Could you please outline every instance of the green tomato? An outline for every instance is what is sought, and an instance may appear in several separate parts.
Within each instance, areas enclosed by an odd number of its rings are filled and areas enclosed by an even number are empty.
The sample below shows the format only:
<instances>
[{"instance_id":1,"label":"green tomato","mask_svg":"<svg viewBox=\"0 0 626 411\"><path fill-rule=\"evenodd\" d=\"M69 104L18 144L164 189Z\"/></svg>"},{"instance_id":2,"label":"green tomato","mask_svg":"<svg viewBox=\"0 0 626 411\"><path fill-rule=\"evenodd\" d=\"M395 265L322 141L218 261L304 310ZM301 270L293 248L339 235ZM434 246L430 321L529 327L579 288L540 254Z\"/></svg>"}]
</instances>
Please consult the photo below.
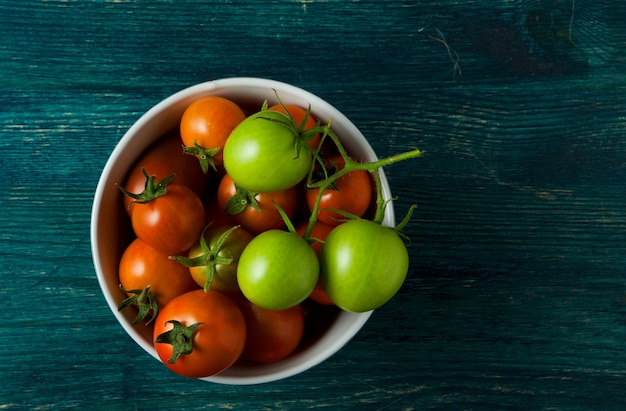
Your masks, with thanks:
<instances>
[{"instance_id":1,"label":"green tomato","mask_svg":"<svg viewBox=\"0 0 626 411\"><path fill-rule=\"evenodd\" d=\"M312 163L312 154L310 149L300 137L300 132L291 119L282 113L274 111L266 110L251 115L238 125L231 133L223 149L223 161L226 171L232 178L237 185L252 192L263 193L285 190L294 186L304 179Z\"/></svg>"},{"instance_id":2,"label":"green tomato","mask_svg":"<svg viewBox=\"0 0 626 411\"><path fill-rule=\"evenodd\" d=\"M322 248L320 256L320 279L325 290L332 301L341 309L352 312L366 312L380 307L392 298L400 288L406 277L409 265L408 252L404 243L394 230L368 220L352 220L338 226L329 233Z\"/></svg>"},{"instance_id":3,"label":"green tomato","mask_svg":"<svg viewBox=\"0 0 626 411\"><path fill-rule=\"evenodd\" d=\"M237 281L244 296L252 303L262 308L273 310L287 309L300 303L308 297L315 287L319 278L319 261L313 249L304 239L293 233L276 229L262 232L249 243L240 256L237 271Z\"/></svg>"}]
</instances>

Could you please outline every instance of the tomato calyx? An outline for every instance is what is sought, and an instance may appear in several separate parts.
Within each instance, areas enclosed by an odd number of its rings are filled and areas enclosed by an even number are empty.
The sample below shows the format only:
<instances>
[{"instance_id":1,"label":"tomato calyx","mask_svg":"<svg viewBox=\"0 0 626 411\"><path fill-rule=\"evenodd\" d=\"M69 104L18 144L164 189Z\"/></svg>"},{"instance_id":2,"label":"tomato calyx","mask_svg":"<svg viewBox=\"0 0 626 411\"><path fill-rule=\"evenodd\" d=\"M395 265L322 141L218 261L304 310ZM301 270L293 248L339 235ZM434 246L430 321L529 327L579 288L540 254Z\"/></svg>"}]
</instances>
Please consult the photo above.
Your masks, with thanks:
<instances>
[{"instance_id":1,"label":"tomato calyx","mask_svg":"<svg viewBox=\"0 0 626 411\"><path fill-rule=\"evenodd\" d=\"M242 212L249 206L250 206L260 213L263 213L255 197L258 193L253 192L245 189L236 184L234 184L236 192L227 202L224 211L229 215L234 215L238 214Z\"/></svg>"},{"instance_id":2,"label":"tomato calyx","mask_svg":"<svg viewBox=\"0 0 626 411\"><path fill-rule=\"evenodd\" d=\"M185 154L197 156L202 170L204 174L208 173L209 165L214 171L218 171L213 157L220 151L220 147L208 149L198 144L196 139L194 142L194 146L184 147L183 150Z\"/></svg>"},{"instance_id":3,"label":"tomato calyx","mask_svg":"<svg viewBox=\"0 0 626 411\"><path fill-rule=\"evenodd\" d=\"M288 121L279 120L261 116L258 118L263 118L268 120L277 122L282 124L292 132L296 138L296 158L298 157L300 148L302 143L306 144L312 141L319 132L324 132L326 128L325 126L321 126L319 120L316 121L316 125L308 129L305 129L307 122L311 115L311 107L309 104L300 123L301 124L296 124L294 117L291 114L289 110L281 100L276 89L273 90L278 104L283 111L279 113L283 114ZM266 111L270 111L267 99L262 105L261 112ZM308 149L312 152L313 150L309 145Z\"/></svg>"},{"instance_id":4,"label":"tomato calyx","mask_svg":"<svg viewBox=\"0 0 626 411\"><path fill-rule=\"evenodd\" d=\"M158 305L153 293L150 290L150 285L147 285L143 290L125 290L120 283L119 287L122 292L130 296L123 300L118 307L118 312L128 306L136 306L138 309L138 313L136 317L133 321L133 324L139 323L148 317L151 312L151 317L146 323L147 326L157 317L159 309Z\"/></svg>"},{"instance_id":5,"label":"tomato calyx","mask_svg":"<svg viewBox=\"0 0 626 411\"><path fill-rule=\"evenodd\" d=\"M235 225L223 233L217 240L213 247L210 247L205 238L205 232L212 224L208 224L202 231L199 241L202 253L196 257L190 258L182 256L173 256L169 257L187 267L198 267L202 266L207 268L207 277L203 287L204 291L208 292L211 287L218 265L230 265L234 260L232 256L226 256L220 255L223 246L230 235L236 230L240 228L240 225Z\"/></svg>"},{"instance_id":6,"label":"tomato calyx","mask_svg":"<svg viewBox=\"0 0 626 411\"><path fill-rule=\"evenodd\" d=\"M168 362L173 365L182 355L187 355L193 353L193 335L197 327L202 324L201 322L193 324L189 326L185 326L177 320L170 320L165 323L168 324L172 324L172 329L157 336L155 340L156 343L163 343L172 345L172 355Z\"/></svg>"},{"instance_id":7,"label":"tomato calyx","mask_svg":"<svg viewBox=\"0 0 626 411\"><path fill-rule=\"evenodd\" d=\"M294 136L294 160L299 158L303 149L305 150L312 151L312 150L306 143L303 137L304 131L297 126L290 115L278 112L272 111L272 116L266 116L262 114L263 111L271 112L264 107L261 112L254 120L257 121L262 120L276 123L285 128ZM263 105L266 106L267 102Z\"/></svg>"},{"instance_id":8,"label":"tomato calyx","mask_svg":"<svg viewBox=\"0 0 626 411\"><path fill-rule=\"evenodd\" d=\"M167 186L176 175L177 174L173 173L164 179L157 181L155 174L149 176L144 168L142 168L142 174L145 176L146 180L143 192L138 194L130 192L123 187L118 185L123 194L133 199L134 200L128 205L129 209L132 204L145 204L150 202L157 198L167 194Z\"/></svg>"}]
</instances>

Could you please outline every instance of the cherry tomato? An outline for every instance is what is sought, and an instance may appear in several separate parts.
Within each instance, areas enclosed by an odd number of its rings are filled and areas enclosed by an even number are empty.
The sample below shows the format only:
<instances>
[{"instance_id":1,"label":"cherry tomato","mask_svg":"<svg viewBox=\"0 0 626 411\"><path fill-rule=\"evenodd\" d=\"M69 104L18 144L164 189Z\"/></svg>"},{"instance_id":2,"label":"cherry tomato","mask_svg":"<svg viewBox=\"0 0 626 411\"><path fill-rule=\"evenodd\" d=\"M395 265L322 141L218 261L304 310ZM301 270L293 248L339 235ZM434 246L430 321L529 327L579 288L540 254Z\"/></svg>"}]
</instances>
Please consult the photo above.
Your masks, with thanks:
<instances>
[{"instance_id":1,"label":"cherry tomato","mask_svg":"<svg viewBox=\"0 0 626 411\"><path fill-rule=\"evenodd\" d=\"M296 124L304 130L309 130L317 126L317 120L309 113L308 117L306 117L307 110L299 106L291 104L286 104L282 105L278 104L267 108L270 110L277 111L285 114L289 113ZM315 150L318 147L321 137L319 133L317 133L306 143ZM306 122L304 122L305 116L306 118Z\"/></svg>"},{"instance_id":2,"label":"cherry tomato","mask_svg":"<svg viewBox=\"0 0 626 411\"><path fill-rule=\"evenodd\" d=\"M231 295L240 293L237 281L237 266L242 251L253 238L251 234L238 226L222 225L220 226L209 226L196 244L191 247L187 257L177 257L178 262L188 267L194 281L205 290L212 289Z\"/></svg>"},{"instance_id":3,"label":"cherry tomato","mask_svg":"<svg viewBox=\"0 0 626 411\"><path fill-rule=\"evenodd\" d=\"M296 125L284 114L270 110L264 110L248 117L235 128L226 142L223 153L224 168L237 185L252 192L263 193L285 190L294 186L304 179L312 162L312 150L302 139Z\"/></svg>"},{"instance_id":4,"label":"cherry tomato","mask_svg":"<svg viewBox=\"0 0 626 411\"><path fill-rule=\"evenodd\" d=\"M257 234L267 230L281 228L286 224L275 205L278 205L290 219L296 210L298 195L297 187L292 187L284 190L268 193L252 193L236 185L232 178L227 173L222 179L218 188L217 197L219 208L225 212L233 223L238 224L253 234Z\"/></svg>"},{"instance_id":5,"label":"cherry tomato","mask_svg":"<svg viewBox=\"0 0 626 411\"><path fill-rule=\"evenodd\" d=\"M223 161L223 147L233 129L246 118L245 114L237 104L225 98L217 96L209 96L195 101L188 106L184 112L180 124L180 134L188 153L197 155L203 170L208 170L208 165L221 165Z\"/></svg>"},{"instance_id":6,"label":"cherry tomato","mask_svg":"<svg viewBox=\"0 0 626 411\"><path fill-rule=\"evenodd\" d=\"M365 219L348 221L334 228L327 236L320 255L320 279L328 295L337 306L347 311L356 312L364 312L380 307L393 297L400 288L406 277L409 265L409 259L406 246L394 230Z\"/></svg>"},{"instance_id":7,"label":"cherry tomato","mask_svg":"<svg viewBox=\"0 0 626 411\"><path fill-rule=\"evenodd\" d=\"M313 249L318 257L319 257L324 240L334 227L335 226L328 225L318 221L314 224L309 237L313 241L309 243ZM309 296L310 299L320 304L327 305L333 305L333 303L326 293L320 280L318 280L316 286ZM305 233L308 226L308 222L303 222L296 228L296 232L302 237Z\"/></svg>"},{"instance_id":8,"label":"cherry tomato","mask_svg":"<svg viewBox=\"0 0 626 411\"><path fill-rule=\"evenodd\" d=\"M319 278L319 261L314 251L304 239L293 233L280 230L270 230L257 235L248 245L241 254L237 271L237 279L241 290L245 297L253 303L263 308L277 310L290 308L300 303L308 297L314 288Z\"/></svg>"},{"instance_id":9,"label":"cherry tomato","mask_svg":"<svg viewBox=\"0 0 626 411\"><path fill-rule=\"evenodd\" d=\"M372 183L368 172L361 170L355 170L338 178L331 187L325 190L322 194L319 206L318 215L318 220L324 223L335 226L339 225L346 217L330 209L332 208L342 210L359 217L363 216L370 206L372 195ZM325 161L332 175L332 170L337 171L343 169L345 164L344 159L340 156L333 156ZM307 203L309 210L313 210L319 191L319 189L306 189L306 195Z\"/></svg>"},{"instance_id":10,"label":"cherry tomato","mask_svg":"<svg viewBox=\"0 0 626 411\"><path fill-rule=\"evenodd\" d=\"M198 286L191 276L188 269L175 261L169 259L168 255L160 253L141 240L137 238L125 250L119 263L119 278L121 286L126 290L143 290L148 284L159 307L163 307L177 296L198 288Z\"/></svg>"},{"instance_id":11,"label":"cherry tomato","mask_svg":"<svg viewBox=\"0 0 626 411\"><path fill-rule=\"evenodd\" d=\"M198 239L202 230L205 219L204 208L202 202L194 192L185 186L174 184L168 184L166 194L157 197L147 203L135 203L131 217L131 222L135 234L147 244L162 253L170 255L177 255L189 249Z\"/></svg>"},{"instance_id":12,"label":"cherry tomato","mask_svg":"<svg viewBox=\"0 0 626 411\"><path fill-rule=\"evenodd\" d=\"M304 317L303 310L300 304L284 310L269 310L256 306L244 298L239 298L237 302L244 316L247 330L247 339L242 355L246 359L260 363L271 363L284 359L294 352L302 338L304 330Z\"/></svg>"},{"instance_id":13,"label":"cherry tomato","mask_svg":"<svg viewBox=\"0 0 626 411\"><path fill-rule=\"evenodd\" d=\"M158 180L163 179L175 173L172 183L184 185L192 189L201 198L208 184L209 174L204 174L197 160L193 157L184 153L180 135L172 134L160 140L146 151L136 163L127 176L124 186L127 191L137 194L141 193L144 189L146 181L142 168L150 175L156 175ZM125 208L130 216L132 198L124 195L123 199Z\"/></svg>"},{"instance_id":14,"label":"cherry tomato","mask_svg":"<svg viewBox=\"0 0 626 411\"><path fill-rule=\"evenodd\" d=\"M206 292L202 290L195 290L176 297L162 309L155 321L153 336L157 353L162 362L172 371L183 376L198 378L210 376L227 369L240 357L246 342L246 324L240 309L231 299L218 291L210 290Z\"/></svg>"}]
</instances>

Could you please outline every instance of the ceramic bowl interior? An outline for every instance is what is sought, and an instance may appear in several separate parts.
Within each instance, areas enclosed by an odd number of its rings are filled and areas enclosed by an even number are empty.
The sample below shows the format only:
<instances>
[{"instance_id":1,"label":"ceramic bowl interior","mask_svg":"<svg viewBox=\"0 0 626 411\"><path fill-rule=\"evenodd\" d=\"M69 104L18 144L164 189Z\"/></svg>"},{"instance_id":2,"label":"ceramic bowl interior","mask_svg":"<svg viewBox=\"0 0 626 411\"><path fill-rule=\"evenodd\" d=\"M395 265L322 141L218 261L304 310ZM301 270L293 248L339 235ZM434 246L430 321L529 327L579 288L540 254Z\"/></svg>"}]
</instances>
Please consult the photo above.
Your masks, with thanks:
<instances>
[{"instance_id":1,"label":"ceramic bowl interior","mask_svg":"<svg viewBox=\"0 0 626 411\"><path fill-rule=\"evenodd\" d=\"M371 161L377 158L373 150L357 127L330 104L306 91L290 85L272 80L253 78L228 78L199 84L183 90L167 98L146 112L125 134L114 149L103 170L95 194L92 212L91 231L92 255L97 277L104 296L113 314L132 339L154 358L159 359L153 346L150 326L131 324L135 314L128 310L118 311L117 307L125 297L119 289L118 274L118 265L125 246L129 243L130 226L122 206L121 192L115 185L124 181L126 174L145 150L152 144L169 132L177 130L183 112L190 103L205 96L216 95L231 99L250 112L258 111L265 100L272 104L276 103L275 90L284 104L296 104L306 107L310 104L313 116L326 124L332 117L332 126L350 155L365 161ZM238 385L266 383L298 374L322 362L337 352L361 329L370 316L371 312L355 314L332 308L318 306L308 315L306 332L301 345L296 352L286 359L272 364L262 365L240 362L219 374L204 379L211 382ZM384 171L380 170L384 199L392 198ZM393 226L395 222L393 206L389 205L386 211L384 225Z\"/></svg>"}]
</instances>

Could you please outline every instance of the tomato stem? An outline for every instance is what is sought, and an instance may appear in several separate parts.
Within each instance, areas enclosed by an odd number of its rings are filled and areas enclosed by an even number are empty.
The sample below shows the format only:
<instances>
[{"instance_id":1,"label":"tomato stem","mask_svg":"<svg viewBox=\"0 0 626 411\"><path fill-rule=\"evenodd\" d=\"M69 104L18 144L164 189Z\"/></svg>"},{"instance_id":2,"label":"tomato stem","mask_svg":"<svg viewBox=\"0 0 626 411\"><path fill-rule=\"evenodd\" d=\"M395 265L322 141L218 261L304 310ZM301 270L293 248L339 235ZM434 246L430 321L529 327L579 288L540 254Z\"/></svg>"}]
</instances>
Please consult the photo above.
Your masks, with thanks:
<instances>
[{"instance_id":1,"label":"tomato stem","mask_svg":"<svg viewBox=\"0 0 626 411\"><path fill-rule=\"evenodd\" d=\"M155 343L164 343L172 345L172 357L168 359L168 363L173 364L183 355L191 354L193 350L193 335L197 327L203 323L196 323L187 327L178 321L174 320L170 320L165 323L168 324L172 324L172 329L161 334L155 339Z\"/></svg>"},{"instance_id":2,"label":"tomato stem","mask_svg":"<svg viewBox=\"0 0 626 411\"><path fill-rule=\"evenodd\" d=\"M229 257L221 256L220 253L225 242L232 233L240 227L239 225L233 226L222 234L217 240L213 247L209 246L206 241L205 234L206 230L211 226L210 222L203 230L199 240L202 253L195 257L171 256L169 258L178 262L186 267L206 267L207 271L207 277L204 284L204 291L208 292L211 286L217 270L217 265L230 265L233 261L232 255Z\"/></svg>"},{"instance_id":3,"label":"tomato stem","mask_svg":"<svg viewBox=\"0 0 626 411\"><path fill-rule=\"evenodd\" d=\"M289 217L281 207L273 200L271 201L279 213L285 224L289 232L296 234L296 230L292 222Z\"/></svg>"},{"instance_id":4,"label":"tomato stem","mask_svg":"<svg viewBox=\"0 0 626 411\"><path fill-rule=\"evenodd\" d=\"M308 224L303 237L305 240L309 241L310 236L316 222L317 222L317 218L319 210L319 207L323 193L327 187L320 187L317 194L315 202L310 214Z\"/></svg>"},{"instance_id":5,"label":"tomato stem","mask_svg":"<svg viewBox=\"0 0 626 411\"><path fill-rule=\"evenodd\" d=\"M409 208L409 209L406 215L400 224L399 224L395 227L395 231L398 232L400 231L407 225L411 218L414 211L417 207L417 205L416 204L412 204Z\"/></svg>"},{"instance_id":6,"label":"tomato stem","mask_svg":"<svg viewBox=\"0 0 626 411\"><path fill-rule=\"evenodd\" d=\"M340 154L344 159L345 163L344 167L325 179L315 183L308 182L308 187L311 188L326 187L344 175L357 170L361 170L373 172L383 167L405 160L418 157L422 155L423 151L417 149L395 155L385 158L370 162L358 162L353 160L348 154L337 136L330 128L330 121L326 131L329 137L330 136L337 148Z\"/></svg>"},{"instance_id":7,"label":"tomato stem","mask_svg":"<svg viewBox=\"0 0 626 411\"><path fill-rule=\"evenodd\" d=\"M194 140L194 146L190 147L184 147L183 150L185 154L197 156L202 170L204 174L207 174L209 166L215 171L218 171L213 158L220 150L220 147L208 149L198 144L196 140Z\"/></svg>"},{"instance_id":8,"label":"tomato stem","mask_svg":"<svg viewBox=\"0 0 626 411\"><path fill-rule=\"evenodd\" d=\"M138 313L133 322L135 324L147 318L151 312L151 318L147 321L146 325L150 324L157 316L159 309L158 305L153 293L150 290L150 285L147 285L143 290L125 290L120 283L119 287L122 292L130 296L121 302L121 303L118 307L118 311L119 311L128 306L135 305L138 309Z\"/></svg>"},{"instance_id":9,"label":"tomato stem","mask_svg":"<svg viewBox=\"0 0 626 411\"><path fill-rule=\"evenodd\" d=\"M167 177L159 181L156 181L156 175L149 176L144 168L141 169L142 173L146 179L143 192L138 194L130 192L123 187L116 184L123 194L129 197L133 200L128 207L136 203L141 204L145 204L157 198L167 194L167 184L177 175L173 173Z\"/></svg>"},{"instance_id":10,"label":"tomato stem","mask_svg":"<svg viewBox=\"0 0 626 411\"><path fill-rule=\"evenodd\" d=\"M229 199L225 206L224 211L229 215L236 215L242 212L249 206L253 208L258 212L264 214L260 207L255 197L258 193L253 192L245 189L234 183L236 193Z\"/></svg>"},{"instance_id":11,"label":"tomato stem","mask_svg":"<svg viewBox=\"0 0 626 411\"><path fill-rule=\"evenodd\" d=\"M376 212L373 221L381 225L384 219L384 215L385 209L388 203L382 196L382 183L380 175L379 170L371 171L374 177L376 190Z\"/></svg>"},{"instance_id":12,"label":"tomato stem","mask_svg":"<svg viewBox=\"0 0 626 411\"><path fill-rule=\"evenodd\" d=\"M373 174L375 180L377 197L376 202L376 213L373 221L381 225L384 218L384 214L386 206L393 199L385 200L382 196L382 185L379 170L384 167L402 161L421 156L424 152L418 149L413 150L370 162L359 162L352 159L348 154L339 138L331 129L332 119L330 119L324 130L319 146L315 153L318 154L326 136L330 137L343 159L345 163L344 167L335 171L330 175L323 160L319 160L319 154L316 158L324 173L324 178L319 181L313 182L313 171L316 163L313 163L307 177L307 186L309 189L320 188L312 211L304 238L308 238L316 221L320 203L323 192L334 184L334 182L343 176L354 171L367 171ZM407 223L414 209L411 209L406 217L401 224L402 228Z\"/></svg>"}]
</instances>

